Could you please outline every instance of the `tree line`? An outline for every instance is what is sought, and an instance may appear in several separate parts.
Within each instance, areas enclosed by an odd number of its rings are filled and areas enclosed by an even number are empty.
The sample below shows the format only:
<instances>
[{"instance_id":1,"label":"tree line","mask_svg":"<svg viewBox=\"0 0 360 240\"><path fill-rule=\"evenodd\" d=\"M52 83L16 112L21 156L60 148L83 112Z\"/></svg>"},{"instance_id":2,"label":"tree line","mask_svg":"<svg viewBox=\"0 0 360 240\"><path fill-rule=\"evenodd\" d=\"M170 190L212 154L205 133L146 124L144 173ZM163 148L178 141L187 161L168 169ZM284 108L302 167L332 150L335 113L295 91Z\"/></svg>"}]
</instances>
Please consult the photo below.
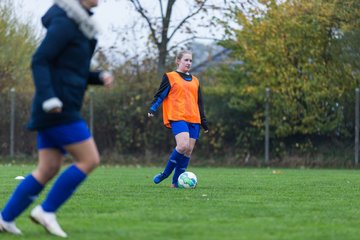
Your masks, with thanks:
<instances>
[{"instance_id":1,"label":"tree line","mask_svg":"<svg viewBox=\"0 0 360 240\"><path fill-rule=\"evenodd\" d=\"M307 0L291 0L282 2L274 1L261 1L246 8L236 1L227 6L227 16L231 18L235 24L213 18L214 24L222 24L226 34L218 44L228 50L229 54L225 60L214 65L198 74L204 94L205 108L210 127L209 134L203 135L198 146L198 158L216 164L260 164L263 155L264 129L264 108L266 99L270 101L270 126L271 158L273 162L291 164L288 159L294 160L290 156L301 155L305 157L301 164L310 159L322 159L322 164L327 165L326 161L334 155L336 165L349 165L353 155L355 88L359 86L360 28L360 2L353 0L338 1L332 0L311 1ZM116 78L115 88L110 92L95 89L94 112L99 114L95 120L95 137L104 153L137 154L150 156L166 153L173 145L170 133L163 130L160 117L150 120L146 118L147 110L160 83L158 54L135 60L131 59L114 67L113 72ZM28 64L37 42L36 37L31 35L31 26L19 22L10 14L5 14L4 5L0 6L0 76L1 98L6 99L6 90L15 86L19 95L31 94L33 90ZM172 70L175 51L168 51L163 67L165 71ZM106 53L99 50L96 59L99 65L112 65L107 59ZM1 120L2 130L1 142L6 142L6 114L2 113ZM23 97L24 102L16 105L23 107L22 113L26 113L31 97ZM271 88L270 99L265 98L265 88ZM160 42L151 42L154 38L149 43L149 49ZM194 48L194 61L200 55ZM84 106L84 116L87 117L87 105ZM16 54L6 54L13 48ZM10 31L24 27L24 31ZM207 1L194 1L195 5ZM11 48L15 41L18 47Z\"/></svg>"}]
</instances>

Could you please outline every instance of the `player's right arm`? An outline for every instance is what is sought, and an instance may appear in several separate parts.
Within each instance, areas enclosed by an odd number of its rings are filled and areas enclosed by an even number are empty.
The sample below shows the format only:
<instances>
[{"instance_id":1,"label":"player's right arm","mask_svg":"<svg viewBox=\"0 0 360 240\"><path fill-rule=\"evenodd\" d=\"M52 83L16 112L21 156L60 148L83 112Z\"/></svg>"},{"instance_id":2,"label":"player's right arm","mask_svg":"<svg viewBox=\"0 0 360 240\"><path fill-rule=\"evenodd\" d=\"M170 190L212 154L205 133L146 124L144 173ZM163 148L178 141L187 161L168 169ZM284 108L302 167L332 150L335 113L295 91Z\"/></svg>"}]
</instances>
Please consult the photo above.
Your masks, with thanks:
<instances>
[{"instance_id":1,"label":"player's right arm","mask_svg":"<svg viewBox=\"0 0 360 240\"><path fill-rule=\"evenodd\" d=\"M53 20L48 27L46 35L44 39L41 43L37 50L33 55L31 65L36 92L37 96L43 104L42 105L44 111L49 112L56 112L61 111L62 105L61 101L55 94L52 84L51 77L51 73L50 69L53 61L59 56L73 37L75 32L73 29L75 24L70 20L63 17L58 17Z\"/></svg>"},{"instance_id":2,"label":"player's right arm","mask_svg":"<svg viewBox=\"0 0 360 240\"><path fill-rule=\"evenodd\" d=\"M199 85L198 92L198 103L200 115L201 122L201 126L202 126L206 134L209 130L206 118L203 104L203 100L200 86Z\"/></svg>"},{"instance_id":3,"label":"player's right arm","mask_svg":"<svg viewBox=\"0 0 360 240\"><path fill-rule=\"evenodd\" d=\"M156 94L155 95L150 108L148 112L148 117L153 117L159 107L167 96L171 88L169 80L166 74L164 74L159 88Z\"/></svg>"}]
</instances>

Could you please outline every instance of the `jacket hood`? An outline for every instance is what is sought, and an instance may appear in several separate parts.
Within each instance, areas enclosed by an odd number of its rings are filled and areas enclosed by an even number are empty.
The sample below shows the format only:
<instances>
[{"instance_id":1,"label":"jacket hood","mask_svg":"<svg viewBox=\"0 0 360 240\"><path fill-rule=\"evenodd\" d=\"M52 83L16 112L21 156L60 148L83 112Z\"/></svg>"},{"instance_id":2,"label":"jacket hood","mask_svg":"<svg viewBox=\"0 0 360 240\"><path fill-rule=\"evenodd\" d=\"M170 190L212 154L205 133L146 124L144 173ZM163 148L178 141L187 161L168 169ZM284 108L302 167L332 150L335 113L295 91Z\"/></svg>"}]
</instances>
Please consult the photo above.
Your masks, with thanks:
<instances>
[{"instance_id":1,"label":"jacket hood","mask_svg":"<svg viewBox=\"0 0 360 240\"><path fill-rule=\"evenodd\" d=\"M61 9L61 8L56 5L51 6L49 9L41 19L43 26L47 29L49 26L52 20L57 17L66 17L66 15L65 11Z\"/></svg>"},{"instance_id":2,"label":"jacket hood","mask_svg":"<svg viewBox=\"0 0 360 240\"><path fill-rule=\"evenodd\" d=\"M79 28L87 38L92 39L97 37L99 31L98 27L94 20L91 17L92 13L82 7L78 1L72 0L54 0L55 4L51 7L49 9L42 18L42 23L46 29L48 28L54 18L59 17L67 17L73 20L79 27Z\"/></svg>"}]
</instances>

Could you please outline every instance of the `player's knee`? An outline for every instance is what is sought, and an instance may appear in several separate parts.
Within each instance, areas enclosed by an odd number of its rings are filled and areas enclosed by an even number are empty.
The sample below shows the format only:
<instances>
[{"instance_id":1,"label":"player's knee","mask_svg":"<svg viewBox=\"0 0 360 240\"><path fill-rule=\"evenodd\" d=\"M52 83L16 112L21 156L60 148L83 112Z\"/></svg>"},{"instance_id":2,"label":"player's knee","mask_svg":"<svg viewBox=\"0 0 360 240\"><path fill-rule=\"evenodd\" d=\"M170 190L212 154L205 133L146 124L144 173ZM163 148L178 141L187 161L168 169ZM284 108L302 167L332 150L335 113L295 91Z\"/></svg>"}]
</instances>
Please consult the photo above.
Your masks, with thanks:
<instances>
[{"instance_id":1,"label":"player's knee","mask_svg":"<svg viewBox=\"0 0 360 240\"><path fill-rule=\"evenodd\" d=\"M100 162L100 157L98 156L92 156L92 157L85 159L87 160L81 161L83 166L86 168L86 172L90 172L94 169L99 166Z\"/></svg>"},{"instance_id":2,"label":"player's knee","mask_svg":"<svg viewBox=\"0 0 360 240\"><path fill-rule=\"evenodd\" d=\"M50 165L45 168L43 167L38 167L33 173L33 175L40 183L45 184L53 178L59 172L60 168L60 166L54 165Z\"/></svg>"},{"instance_id":3,"label":"player's knee","mask_svg":"<svg viewBox=\"0 0 360 240\"><path fill-rule=\"evenodd\" d=\"M188 152L190 148L188 143L179 143L176 148L177 148L178 152L182 154L186 154L186 152Z\"/></svg>"},{"instance_id":4,"label":"player's knee","mask_svg":"<svg viewBox=\"0 0 360 240\"><path fill-rule=\"evenodd\" d=\"M92 157L92 159L90 161L91 166L92 164L92 168L95 168L99 166L100 164L100 156L96 156Z\"/></svg>"}]
</instances>

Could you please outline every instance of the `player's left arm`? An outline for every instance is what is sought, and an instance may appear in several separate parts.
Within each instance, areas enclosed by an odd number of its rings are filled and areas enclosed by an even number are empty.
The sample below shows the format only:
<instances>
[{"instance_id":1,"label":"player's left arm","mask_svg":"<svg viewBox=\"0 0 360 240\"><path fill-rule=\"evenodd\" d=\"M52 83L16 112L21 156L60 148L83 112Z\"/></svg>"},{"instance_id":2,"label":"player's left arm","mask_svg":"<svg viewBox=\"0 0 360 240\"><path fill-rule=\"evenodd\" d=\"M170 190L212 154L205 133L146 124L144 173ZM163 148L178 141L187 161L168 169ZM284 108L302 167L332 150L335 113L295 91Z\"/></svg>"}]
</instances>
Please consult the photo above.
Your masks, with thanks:
<instances>
[{"instance_id":1,"label":"player's left arm","mask_svg":"<svg viewBox=\"0 0 360 240\"><path fill-rule=\"evenodd\" d=\"M199 85L198 92L198 104L200 115L201 122L201 126L202 126L206 134L209 130L206 118L203 104L203 100L200 86Z\"/></svg>"},{"instance_id":2,"label":"player's left arm","mask_svg":"<svg viewBox=\"0 0 360 240\"><path fill-rule=\"evenodd\" d=\"M103 85L106 87L110 87L112 84L114 79L112 74L110 72L104 71L90 71L88 79L88 84L97 85Z\"/></svg>"}]
</instances>

